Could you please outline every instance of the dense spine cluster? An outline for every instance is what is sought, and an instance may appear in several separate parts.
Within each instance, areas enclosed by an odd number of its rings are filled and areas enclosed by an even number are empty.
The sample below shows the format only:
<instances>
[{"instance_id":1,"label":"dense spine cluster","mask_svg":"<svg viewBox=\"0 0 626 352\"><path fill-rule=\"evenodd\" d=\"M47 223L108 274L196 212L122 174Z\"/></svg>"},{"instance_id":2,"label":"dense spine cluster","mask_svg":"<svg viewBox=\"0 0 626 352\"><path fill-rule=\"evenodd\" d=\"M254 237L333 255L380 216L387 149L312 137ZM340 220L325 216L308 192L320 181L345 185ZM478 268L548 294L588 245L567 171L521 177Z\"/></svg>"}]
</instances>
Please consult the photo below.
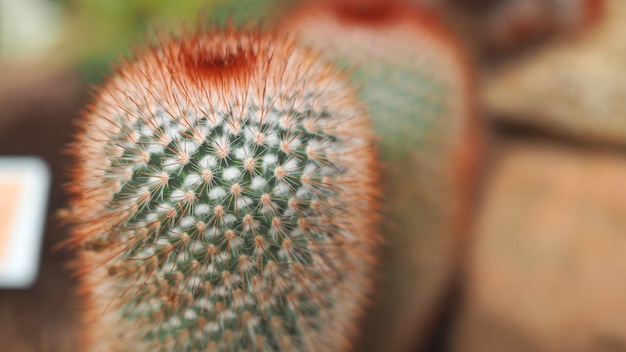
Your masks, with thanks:
<instances>
[{"instance_id":1,"label":"dense spine cluster","mask_svg":"<svg viewBox=\"0 0 626 352\"><path fill-rule=\"evenodd\" d=\"M106 351L287 350L340 350L348 347L354 334L354 324L368 292L373 250L376 244L374 201L375 164L370 126L351 88L336 70L282 37L232 31L216 34L199 33L162 41L160 45L123 64L96 95L93 105L89 107L73 150L78 162L70 189L73 195L74 242L81 247L78 264L85 301L84 350Z\"/></svg>"},{"instance_id":2,"label":"dense spine cluster","mask_svg":"<svg viewBox=\"0 0 626 352\"><path fill-rule=\"evenodd\" d=\"M328 57L351 69L353 82L361 87L360 96L368 105L376 132L380 137L381 153L384 161L381 187L384 191L382 231L387 246L382 258L380 287L373 310L363 334L364 338L360 351L408 351L417 339L424 338L452 277L460 242L469 230L467 213L474 179L478 134L469 70L460 47L439 20L428 12L400 0L338 0L314 2L301 8L288 17L282 27L285 31L296 33L301 42L323 52Z\"/></svg>"}]
</instances>

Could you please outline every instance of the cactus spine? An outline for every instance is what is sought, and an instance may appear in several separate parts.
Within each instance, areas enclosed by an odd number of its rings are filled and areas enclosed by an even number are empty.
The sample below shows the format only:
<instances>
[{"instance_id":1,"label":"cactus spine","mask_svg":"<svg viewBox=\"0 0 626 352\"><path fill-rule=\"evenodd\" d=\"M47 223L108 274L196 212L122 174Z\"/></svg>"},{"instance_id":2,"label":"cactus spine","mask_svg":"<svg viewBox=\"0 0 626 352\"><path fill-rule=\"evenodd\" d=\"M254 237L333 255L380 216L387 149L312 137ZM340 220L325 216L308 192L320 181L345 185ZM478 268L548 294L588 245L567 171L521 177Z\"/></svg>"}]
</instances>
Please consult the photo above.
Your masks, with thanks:
<instances>
[{"instance_id":1,"label":"cactus spine","mask_svg":"<svg viewBox=\"0 0 626 352\"><path fill-rule=\"evenodd\" d=\"M375 162L370 126L351 86L337 70L280 36L231 30L214 34L198 33L167 40L119 66L116 74L98 91L81 124L79 136L72 148L78 161L71 186L75 244L80 245L78 268L85 301L84 350L96 351L341 350L348 347L355 333L355 322L370 286L369 273L374 261L371 254L376 244L374 201Z\"/></svg>"},{"instance_id":2,"label":"cactus spine","mask_svg":"<svg viewBox=\"0 0 626 352\"><path fill-rule=\"evenodd\" d=\"M376 131L379 135L384 161L383 235L388 245L384 254L379 293L364 333L365 342L360 350L375 351L407 351L417 338L423 338L451 279L462 232L467 232L466 213L471 187L476 145L476 127L469 74L461 51L442 25L429 14L400 1L370 0L342 0L336 1L313 2L291 15L282 26L285 31L295 33L301 42L324 52L326 56L350 67L354 66L352 78L362 88L360 96L368 104Z\"/></svg>"}]
</instances>

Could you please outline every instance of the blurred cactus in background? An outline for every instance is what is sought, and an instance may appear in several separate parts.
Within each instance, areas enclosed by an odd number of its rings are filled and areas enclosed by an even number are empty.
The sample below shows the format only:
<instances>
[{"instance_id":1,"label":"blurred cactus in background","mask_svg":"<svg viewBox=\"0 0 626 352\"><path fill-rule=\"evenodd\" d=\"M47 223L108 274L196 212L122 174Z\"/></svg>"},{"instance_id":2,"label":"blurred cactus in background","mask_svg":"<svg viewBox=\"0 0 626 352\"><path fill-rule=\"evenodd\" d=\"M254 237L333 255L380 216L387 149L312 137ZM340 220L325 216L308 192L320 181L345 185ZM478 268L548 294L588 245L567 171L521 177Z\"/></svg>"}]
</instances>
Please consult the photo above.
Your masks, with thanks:
<instances>
[{"instance_id":1,"label":"blurred cactus in background","mask_svg":"<svg viewBox=\"0 0 626 352\"><path fill-rule=\"evenodd\" d=\"M356 323L369 292L376 242L375 183L376 168L369 122L346 78L313 54L278 36L230 31L217 34L194 33L168 40L120 65L115 75L98 91L81 124L81 133L72 148L78 162L69 190L73 196L71 218L75 224L73 242L80 247L77 267L85 300L82 351L309 350L342 350L350 346L356 332Z\"/></svg>"},{"instance_id":2,"label":"blurred cactus in background","mask_svg":"<svg viewBox=\"0 0 626 352\"><path fill-rule=\"evenodd\" d=\"M286 32L295 32L302 43L323 51L326 56L351 69L353 81L361 87L360 97L368 104L379 137L384 161L383 190L384 217L382 234L387 242L379 285L381 289L364 334L365 340L360 350L377 351L406 351L418 339L423 340L431 328L450 284L460 244L470 231L467 216L478 148L478 131L469 68L463 53L453 38L434 16L404 2L367 0L363 1L336 1L313 2L288 17L282 28Z\"/></svg>"}]
</instances>

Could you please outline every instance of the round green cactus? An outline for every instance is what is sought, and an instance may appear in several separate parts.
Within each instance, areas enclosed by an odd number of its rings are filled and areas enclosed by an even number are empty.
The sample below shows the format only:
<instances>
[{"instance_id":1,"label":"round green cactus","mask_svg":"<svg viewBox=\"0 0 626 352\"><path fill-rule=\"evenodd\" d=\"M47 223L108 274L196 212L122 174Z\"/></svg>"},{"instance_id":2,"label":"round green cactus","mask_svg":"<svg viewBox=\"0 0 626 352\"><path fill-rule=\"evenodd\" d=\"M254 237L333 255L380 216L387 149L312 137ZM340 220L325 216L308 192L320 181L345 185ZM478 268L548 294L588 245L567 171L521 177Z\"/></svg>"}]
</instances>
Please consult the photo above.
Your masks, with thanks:
<instances>
[{"instance_id":1,"label":"round green cactus","mask_svg":"<svg viewBox=\"0 0 626 352\"><path fill-rule=\"evenodd\" d=\"M371 254L377 242L375 227L375 163L370 126L351 87L340 73L311 54L279 36L231 31L218 34L195 34L169 40L123 64L96 95L81 124L81 132L72 148L78 160L70 190L73 195L74 242L80 246L78 266L85 299L84 349L103 351L288 350L340 350L349 347L370 283L369 274L374 262Z\"/></svg>"}]
</instances>

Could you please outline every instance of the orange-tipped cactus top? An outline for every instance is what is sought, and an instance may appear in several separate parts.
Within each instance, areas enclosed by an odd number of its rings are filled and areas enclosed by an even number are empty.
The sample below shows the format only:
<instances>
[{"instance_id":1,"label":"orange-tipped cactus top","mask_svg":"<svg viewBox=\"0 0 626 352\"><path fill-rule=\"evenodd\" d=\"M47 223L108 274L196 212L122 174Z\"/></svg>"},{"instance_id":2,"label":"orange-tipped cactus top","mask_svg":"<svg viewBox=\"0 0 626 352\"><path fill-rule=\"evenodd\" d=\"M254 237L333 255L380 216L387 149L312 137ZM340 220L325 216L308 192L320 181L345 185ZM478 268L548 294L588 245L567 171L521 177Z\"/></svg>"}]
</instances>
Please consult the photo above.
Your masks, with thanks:
<instances>
[{"instance_id":1,"label":"orange-tipped cactus top","mask_svg":"<svg viewBox=\"0 0 626 352\"><path fill-rule=\"evenodd\" d=\"M73 196L74 241L80 248L78 267L85 300L84 350L101 351L284 350L341 350L348 347L354 335L355 323L368 291L373 249L378 241L375 230L375 162L372 130L353 89L340 72L281 36L231 31L214 34L197 33L167 40L123 63L96 95L83 120L73 149L77 162L70 190Z\"/></svg>"}]
</instances>

